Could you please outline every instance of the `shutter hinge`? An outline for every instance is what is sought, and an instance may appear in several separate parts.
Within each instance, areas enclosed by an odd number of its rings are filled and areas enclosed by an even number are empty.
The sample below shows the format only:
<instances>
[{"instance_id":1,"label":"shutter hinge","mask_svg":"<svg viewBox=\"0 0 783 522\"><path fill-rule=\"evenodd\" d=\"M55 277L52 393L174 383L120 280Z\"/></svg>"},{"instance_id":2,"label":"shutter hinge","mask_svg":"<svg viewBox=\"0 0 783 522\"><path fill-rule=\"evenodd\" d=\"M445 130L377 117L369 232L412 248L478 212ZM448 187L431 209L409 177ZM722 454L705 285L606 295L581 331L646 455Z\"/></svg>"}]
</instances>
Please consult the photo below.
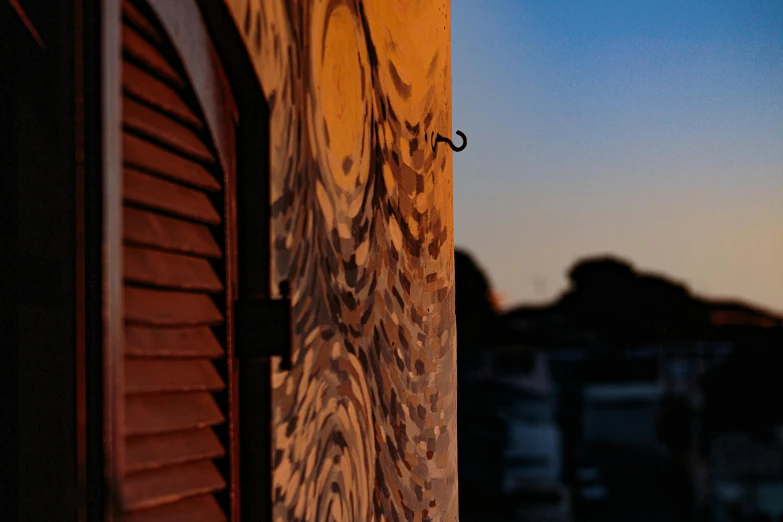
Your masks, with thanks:
<instances>
[{"instance_id":1,"label":"shutter hinge","mask_svg":"<svg viewBox=\"0 0 783 522\"><path fill-rule=\"evenodd\" d=\"M284 281L280 286L281 299L241 299L236 301L234 310L235 318L236 354L238 359L278 356L282 358L280 369L285 370L291 370L292 329L291 310L291 302L288 290L288 282Z\"/></svg>"}]
</instances>

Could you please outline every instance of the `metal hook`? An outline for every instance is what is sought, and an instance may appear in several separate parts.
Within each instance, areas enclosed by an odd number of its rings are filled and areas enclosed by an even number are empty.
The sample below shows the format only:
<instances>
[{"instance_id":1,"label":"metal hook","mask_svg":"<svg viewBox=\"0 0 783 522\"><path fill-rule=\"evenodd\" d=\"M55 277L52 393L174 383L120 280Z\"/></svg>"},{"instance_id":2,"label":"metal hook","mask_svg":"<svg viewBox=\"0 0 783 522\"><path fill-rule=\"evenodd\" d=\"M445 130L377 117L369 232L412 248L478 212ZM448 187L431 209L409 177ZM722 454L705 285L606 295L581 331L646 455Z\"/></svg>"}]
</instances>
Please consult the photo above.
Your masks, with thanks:
<instances>
[{"instance_id":1,"label":"metal hook","mask_svg":"<svg viewBox=\"0 0 783 522\"><path fill-rule=\"evenodd\" d=\"M434 139L432 147L433 151L435 151L438 143L443 142L447 143L454 152L458 152L463 150L467 145L467 139L465 134L457 129L456 134L462 138L463 142L461 146L457 147L454 144L450 139L438 134L436 138Z\"/></svg>"}]
</instances>

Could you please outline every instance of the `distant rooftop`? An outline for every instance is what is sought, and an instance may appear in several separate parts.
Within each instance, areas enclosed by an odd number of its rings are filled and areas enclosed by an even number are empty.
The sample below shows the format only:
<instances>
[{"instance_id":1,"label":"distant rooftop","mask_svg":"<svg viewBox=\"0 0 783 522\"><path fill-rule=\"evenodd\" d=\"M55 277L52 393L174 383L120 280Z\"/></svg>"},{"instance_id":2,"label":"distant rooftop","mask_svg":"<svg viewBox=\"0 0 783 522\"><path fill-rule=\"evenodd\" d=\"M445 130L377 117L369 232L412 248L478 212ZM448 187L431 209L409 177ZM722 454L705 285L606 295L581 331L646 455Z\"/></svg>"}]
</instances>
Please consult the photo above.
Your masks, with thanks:
<instances>
[{"instance_id":1,"label":"distant rooftop","mask_svg":"<svg viewBox=\"0 0 783 522\"><path fill-rule=\"evenodd\" d=\"M747 304L737 300L706 300L702 299L702 302L708 306L710 310L710 318L712 323L717 326L754 326L771 328L783 326L783 315L755 306Z\"/></svg>"}]
</instances>

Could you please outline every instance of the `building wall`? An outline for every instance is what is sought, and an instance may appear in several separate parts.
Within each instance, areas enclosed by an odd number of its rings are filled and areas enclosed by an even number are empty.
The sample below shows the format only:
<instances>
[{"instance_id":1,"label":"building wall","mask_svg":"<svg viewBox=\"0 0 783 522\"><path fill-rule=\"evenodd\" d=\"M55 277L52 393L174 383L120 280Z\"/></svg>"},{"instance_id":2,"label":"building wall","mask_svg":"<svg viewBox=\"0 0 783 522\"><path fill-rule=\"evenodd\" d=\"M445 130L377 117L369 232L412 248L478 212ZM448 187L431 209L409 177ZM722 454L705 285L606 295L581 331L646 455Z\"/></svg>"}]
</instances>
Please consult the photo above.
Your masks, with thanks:
<instances>
[{"instance_id":1,"label":"building wall","mask_svg":"<svg viewBox=\"0 0 783 522\"><path fill-rule=\"evenodd\" d=\"M362 1L226 0L245 38L270 105L273 285L286 278L291 281L296 337L293 370L273 374L273 495L277 520L340 521L448 521L457 519L456 378L453 267L452 152L443 144L433 153L432 135L451 136L450 4L448 0L388 0Z\"/></svg>"},{"instance_id":2,"label":"building wall","mask_svg":"<svg viewBox=\"0 0 783 522\"><path fill-rule=\"evenodd\" d=\"M660 390L657 384L641 383L607 384L594 384L586 387L584 394L584 424L583 429L585 443L589 445L598 444L620 445L654 453L658 448L657 426L658 406L660 398Z\"/></svg>"}]
</instances>

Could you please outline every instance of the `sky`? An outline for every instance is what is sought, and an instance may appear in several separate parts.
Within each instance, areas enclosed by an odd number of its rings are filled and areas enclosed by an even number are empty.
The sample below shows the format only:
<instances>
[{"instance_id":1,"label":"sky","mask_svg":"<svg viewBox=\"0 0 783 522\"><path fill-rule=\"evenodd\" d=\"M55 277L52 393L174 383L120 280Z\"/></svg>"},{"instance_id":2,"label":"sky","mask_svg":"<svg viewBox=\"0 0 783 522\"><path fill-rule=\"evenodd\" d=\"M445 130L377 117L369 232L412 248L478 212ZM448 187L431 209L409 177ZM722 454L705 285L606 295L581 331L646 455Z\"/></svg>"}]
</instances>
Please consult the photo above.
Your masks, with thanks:
<instances>
[{"instance_id":1,"label":"sky","mask_svg":"<svg viewBox=\"0 0 783 522\"><path fill-rule=\"evenodd\" d=\"M629 259L639 270L660 273L688 285L694 293L707 297L735 298L783 313L783 0L452 0L452 57L453 129L465 131L470 145L454 157L455 244L473 253L507 306L550 301L567 287L566 272L579 257L609 253Z\"/></svg>"}]
</instances>

